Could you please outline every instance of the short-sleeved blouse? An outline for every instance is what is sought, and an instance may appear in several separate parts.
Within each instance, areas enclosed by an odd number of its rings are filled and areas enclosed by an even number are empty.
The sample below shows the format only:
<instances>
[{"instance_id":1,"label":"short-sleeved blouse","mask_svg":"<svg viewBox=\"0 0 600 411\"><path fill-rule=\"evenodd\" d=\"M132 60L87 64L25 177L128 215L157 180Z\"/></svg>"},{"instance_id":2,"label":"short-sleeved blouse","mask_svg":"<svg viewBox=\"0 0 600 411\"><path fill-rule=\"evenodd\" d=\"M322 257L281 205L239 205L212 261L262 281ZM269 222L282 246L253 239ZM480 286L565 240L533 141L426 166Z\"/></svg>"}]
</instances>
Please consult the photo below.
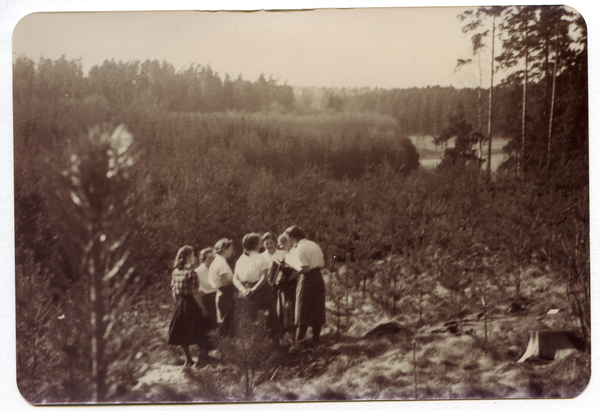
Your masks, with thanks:
<instances>
[{"instance_id":1,"label":"short-sleeved blouse","mask_svg":"<svg viewBox=\"0 0 600 411\"><path fill-rule=\"evenodd\" d=\"M204 262L197 267L195 271L198 277L199 285L199 291L204 292L202 293L209 294L218 290L210 284L208 276L208 269Z\"/></svg>"},{"instance_id":2,"label":"short-sleeved blouse","mask_svg":"<svg viewBox=\"0 0 600 411\"><path fill-rule=\"evenodd\" d=\"M208 275L209 283L212 287L217 289L228 283L229 281L233 279L233 273L226 260L223 256L219 254L215 254L215 258L211 264L208 271Z\"/></svg>"},{"instance_id":3,"label":"short-sleeved blouse","mask_svg":"<svg viewBox=\"0 0 600 411\"><path fill-rule=\"evenodd\" d=\"M307 266L311 269L324 267L324 257L321 248L314 242L307 239L301 239L293 250L295 250L293 254L294 263L293 267L300 272L302 266Z\"/></svg>"},{"instance_id":4,"label":"short-sleeved blouse","mask_svg":"<svg viewBox=\"0 0 600 411\"><path fill-rule=\"evenodd\" d=\"M260 280L260 271L269 270L272 263L259 253L255 251L250 251L248 255L244 254L237 260L235 267L235 274L241 282L256 282Z\"/></svg>"},{"instance_id":5,"label":"short-sleeved blouse","mask_svg":"<svg viewBox=\"0 0 600 411\"><path fill-rule=\"evenodd\" d=\"M294 247L289 250L285 255L285 256L284 260L287 265L297 271L301 271L302 267L301 261L300 260L298 256L298 251L296 247Z\"/></svg>"}]
</instances>

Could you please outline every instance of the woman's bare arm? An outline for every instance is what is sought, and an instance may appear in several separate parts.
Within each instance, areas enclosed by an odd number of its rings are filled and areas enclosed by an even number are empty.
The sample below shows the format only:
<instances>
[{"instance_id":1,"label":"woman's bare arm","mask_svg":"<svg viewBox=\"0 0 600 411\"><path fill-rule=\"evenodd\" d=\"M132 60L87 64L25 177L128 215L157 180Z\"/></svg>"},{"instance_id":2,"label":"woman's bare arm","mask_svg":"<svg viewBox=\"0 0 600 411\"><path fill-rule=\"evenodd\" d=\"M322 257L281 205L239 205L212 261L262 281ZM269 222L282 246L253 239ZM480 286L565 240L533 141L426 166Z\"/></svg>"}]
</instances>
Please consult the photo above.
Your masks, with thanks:
<instances>
[{"instance_id":1,"label":"woman's bare arm","mask_svg":"<svg viewBox=\"0 0 600 411\"><path fill-rule=\"evenodd\" d=\"M234 276L232 281L234 285L238 290L240 293L244 294L246 293L246 289L245 287L239 279L237 272Z\"/></svg>"}]
</instances>

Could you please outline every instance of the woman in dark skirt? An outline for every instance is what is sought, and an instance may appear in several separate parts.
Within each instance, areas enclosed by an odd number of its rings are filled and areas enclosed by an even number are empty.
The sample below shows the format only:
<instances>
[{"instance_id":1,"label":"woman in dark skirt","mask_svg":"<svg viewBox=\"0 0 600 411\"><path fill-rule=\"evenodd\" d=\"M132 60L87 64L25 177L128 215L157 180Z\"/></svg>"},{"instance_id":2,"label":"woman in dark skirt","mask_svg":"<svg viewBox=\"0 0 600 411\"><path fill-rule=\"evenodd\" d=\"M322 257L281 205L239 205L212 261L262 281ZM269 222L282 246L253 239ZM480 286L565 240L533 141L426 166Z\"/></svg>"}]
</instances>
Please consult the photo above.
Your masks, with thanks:
<instances>
[{"instance_id":1,"label":"woman in dark skirt","mask_svg":"<svg viewBox=\"0 0 600 411\"><path fill-rule=\"evenodd\" d=\"M275 307L275 301L271 287L268 283L268 275L271 262L258 252L261 246L260 235L256 233L250 233L245 236L242 241L244 252L237 261L235 266L233 282L239 292L240 298L248 304L246 306L249 310L249 320L254 321L257 317L259 312L266 312L266 326L270 338L277 343L279 342L279 336L278 325ZM240 307L243 307L244 302L241 302Z\"/></svg>"},{"instance_id":2,"label":"woman in dark skirt","mask_svg":"<svg viewBox=\"0 0 600 411\"><path fill-rule=\"evenodd\" d=\"M189 345L194 344L198 344L200 351L199 358L202 354L206 355L206 348L208 339L206 332L206 326L202 309L194 297L194 293L199 289L198 275L194 272L193 267L195 260L193 247L189 246L184 246L178 251L174 266L171 285L173 296L176 302L175 310L169 327L168 344L177 345L181 345L186 357L185 365L188 366L194 364L189 349Z\"/></svg>"},{"instance_id":3,"label":"woman in dark skirt","mask_svg":"<svg viewBox=\"0 0 600 411\"><path fill-rule=\"evenodd\" d=\"M275 272L274 281L277 292L277 313L281 328L283 332L290 332L293 338L296 332L295 323L295 307L297 283L297 279L292 277L295 271L285 263L285 256L291 247L291 243L287 234L282 234L278 239L278 246L283 252L279 261L273 262L273 268Z\"/></svg>"},{"instance_id":4,"label":"woman in dark skirt","mask_svg":"<svg viewBox=\"0 0 600 411\"><path fill-rule=\"evenodd\" d=\"M286 257L286 261L297 273L290 278L298 277L298 284L296 290L295 313L296 337L295 342L296 344L305 337L308 327L312 328L313 343L318 343L322 326L326 321L325 290L325 286L321 270L324 266L324 258L321 248L315 243L305 238L303 230L296 225L288 228L285 232L289 237L293 247Z\"/></svg>"},{"instance_id":5,"label":"woman in dark skirt","mask_svg":"<svg viewBox=\"0 0 600 411\"><path fill-rule=\"evenodd\" d=\"M232 240L224 238L218 241L215 245L215 257L208 270L208 277L210 285L214 288L218 290L216 294L216 307L219 332L222 336L231 337L235 336L234 309L237 290L233 283L233 272L226 260L232 256L234 249Z\"/></svg>"},{"instance_id":6,"label":"woman in dark skirt","mask_svg":"<svg viewBox=\"0 0 600 411\"><path fill-rule=\"evenodd\" d=\"M199 260L200 264L195 271L198 276L199 284L199 291L201 295L202 307L206 314L205 319L207 323L207 331L209 331L217 328L216 294L218 290L211 285L208 278L209 267L215 258L214 248L204 248L199 255Z\"/></svg>"}]
</instances>

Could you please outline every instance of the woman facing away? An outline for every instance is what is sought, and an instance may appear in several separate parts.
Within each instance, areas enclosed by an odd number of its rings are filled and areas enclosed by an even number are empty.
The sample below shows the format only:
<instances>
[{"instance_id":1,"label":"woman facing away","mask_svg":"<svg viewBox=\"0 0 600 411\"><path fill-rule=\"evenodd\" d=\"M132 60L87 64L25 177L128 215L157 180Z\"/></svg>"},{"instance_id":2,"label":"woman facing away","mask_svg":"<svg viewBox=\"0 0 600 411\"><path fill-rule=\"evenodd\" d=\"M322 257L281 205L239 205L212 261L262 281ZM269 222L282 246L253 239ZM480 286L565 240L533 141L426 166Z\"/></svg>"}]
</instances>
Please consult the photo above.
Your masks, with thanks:
<instances>
[{"instance_id":1,"label":"woman facing away","mask_svg":"<svg viewBox=\"0 0 600 411\"><path fill-rule=\"evenodd\" d=\"M186 357L185 365L188 366L194 364L189 349L189 345L197 343L200 349L199 360L202 355L206 356L208 339L206 332L206 326L203 319L204 315L203 309L197 302L194 297L194 293L199 287L198 277L193 270L193 266L195 261L194 252L192 246L183 246L178 252L174 264L174 269L171 282L172 294L176 302L175 310L170 324L168 338L168 344L181 345Z\"/></svg>"},{"instance_id":2,"label":"woman facing away","mask_svg":"<svg viewBox=\"0 0 600 411\"><path fill-rule=\"evenodd\" d=\"M305 337L308 327L312 327L313 342L318 343L322 326L326 321L325 298L325 286L321 270L324 266L324 257L321 248L315 243L307 239L302 229L297 226L290 226L285 232L289 238L293 247L288 254L286 261L296 272L291 278L298 277L296 292L295 317L296 333L295 345Z\"/></svg>"},{"instance_id":3,"label":"woman facing away","mask_svg":"<svg viewBox=\"0 0 600 411\"><path fill-rule=\"evenodd\" d=\"M257 317L259 311L266 311L267 317L267 321L266 325L271 339L277 342L279 337L277 320L275 312L275 303L272 291L267 278L271 264L264 256L259 253L261 245L261 239L259 234L255 233L250 233L245 236L242 241L244 252L237 261L235 266L233 283L239 291L240 297L248 301L248 305L250 320L254 321Z\"/></svg>"},{"instance_id":4,"label":"woman facing away","mask_svg":"<svg viewBox=\"0 0 600 411\"><path fill-rule=\"evenodd\" d=\"M207 330L217 329L216 293L219 290L211 285L208 278L208 271L215 257L214 248L204 248L199 254L199 265L195 271L198 277L199 283L199 291L201 300L206 311Z\"/></svg>"},{"instance_id":5,"label":"woman facing away","mask_svg":"<svg viewBox=\"0 0 600 411\"><path fill-rule=\"evenodd\" d=\"M278 237L279 258L273 264L271 275L277 294L276 306L279 323L282 331L291 333L294 339L296 330L295 325L295 308L297 281L297 276L294 276L294 269L289 266L285 261L288 253L292 245L288 236L284 233Z\"/></svg>"},{"instance_id":6,"label":"woman facing away","mask_svg":"<svg viewBox=\"0 0 600 411\"><path fill-rule=\"evenodd\" d=\"M233 283L233 272L226 260L232 255L234 250L232 240L223 238L214 245L215 257L209 268L208 273L209 282L212 287L218 290L216 293L216 302L217 320L220 325L219 328L221 335L230 337L234 336L234 298L237 290Z\"/></svg>"}]
</instances>

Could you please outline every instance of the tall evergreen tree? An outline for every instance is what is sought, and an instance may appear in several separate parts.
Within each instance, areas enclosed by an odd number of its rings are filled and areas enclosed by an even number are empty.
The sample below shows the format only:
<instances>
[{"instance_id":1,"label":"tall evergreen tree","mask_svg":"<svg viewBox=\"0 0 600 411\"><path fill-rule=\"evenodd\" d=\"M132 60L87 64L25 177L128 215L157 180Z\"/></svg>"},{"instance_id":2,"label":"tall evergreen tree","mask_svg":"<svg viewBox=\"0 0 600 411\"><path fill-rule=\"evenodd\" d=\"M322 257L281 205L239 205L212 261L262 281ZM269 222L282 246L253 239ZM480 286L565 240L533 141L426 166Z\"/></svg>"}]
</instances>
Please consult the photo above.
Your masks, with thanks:
<instances>
[{"instance_id":1,"label":"tall evergreen tree","mask_svg":"<svg viewBox=\"0 0 600 411\"><path fill-rule=\"evenodd\" d=\"M516 7L507 9L502 27L506 37L502 40L503 52L498 58L501 67L507 69L511 68L517 65L523 64L523 69L519 70L507 79L508 84L512 81L517 82L521 79L522 85L522 104L521 127L521 139L520 150L517 156L517 175L524 171L526 132L527 104L527 90L530 74L529 61L532 45L535 41L536 37L533 28L536 22L538 12L538 8L533 6L518 6Z\"/></svg>"},{"instance_id":2,"label":"tall evergreen tree","mask_svg":"<svg viewBox=\"0 0 600 411\"><path fill-rule=\"evenodd\" d=\"M492 33L490 41L491 45L490 78L489 105L488 114L488 161L487 168L488 176L491 176L492 134L493 136L493 112L494 72L496 71L495 62L496 57L495 54L496 30L497 24L496 19L501 16L506 7L504 6L493 6L489 7L480 7L475 11L469 10L458 16L461 21L470 20L461 30L465 33L475 30L481 29L483 25L483 18L492 18ZM482 32L487 34L487 31Z\"/></svg>"}]
</instances>

